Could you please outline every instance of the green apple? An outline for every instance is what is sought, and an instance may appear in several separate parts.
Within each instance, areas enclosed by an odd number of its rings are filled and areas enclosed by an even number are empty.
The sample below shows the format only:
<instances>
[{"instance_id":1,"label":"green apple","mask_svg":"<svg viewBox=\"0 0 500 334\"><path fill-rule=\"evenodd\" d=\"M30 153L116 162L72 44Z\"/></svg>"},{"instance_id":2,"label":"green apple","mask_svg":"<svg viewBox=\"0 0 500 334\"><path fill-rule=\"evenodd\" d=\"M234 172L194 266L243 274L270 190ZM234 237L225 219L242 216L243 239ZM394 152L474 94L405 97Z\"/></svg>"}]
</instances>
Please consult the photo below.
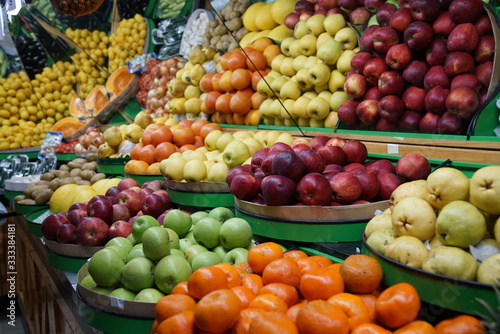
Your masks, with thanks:
<instances>
[{"instance_id":1,"label":"green apple","mask_svg":"<svg viewBox=\"0 0 500 334\"><path fill-rule=\"evenodd\" d=\"M318 96L318 97L311 99L307 107L307 111L306 111L310 119L321 120L325 119L330 111L330 108L329 101L325 100L325 99Z\"/></svg>"},{"instance_id":2,"label":"green apple","mask_svg":"<svg viewBox=\"0 0 500 334\"><path fill-rule=\"evenodd\" d=\"M140 243L136 245L135 245L132 250L128 253L126 260L126 264L127 263L134 258L139 257L145 257L143 250L143 245L144 244Z\"/></svg>"},{"instance_id":3,"label":"green apple","mask_svg":"<svg viewBox=\"0 0 500 334\"><path fill-rule=\"evenodd\" d=\"M160 226L155 226L157 227L152 227L145 231L142 237L143 251L144 255L149 259L154 262L158 261L165 256L170 254L170 238L169 233L164 227Z\"/></svg>"},{"instance_id":4,"label":"green apple","mask_svg":"<svg viewBox=\"0 0 500 334\"><path fill-rule=\"evenodd\" d=\"M183 251L179 250L181 249L177 249L173 248L175 249L171 249L170 255L178 255L184 257L184 255Z\"/></svg>"},{"instance_id":5,"label":"green apple","mask_svg":"<svg viewBox=\"0 0 500 334\"><path fill-rule=\"evenodd\" d=\"M194 244L190 246L184 251L184 256L189 263L190 264L192 263L192 259L199 253L208 251L209 250L205 247L201 245L197 244Z\"/></svg>"},{"instance_id":6,"label":"green apple","mask_svg":"<svg viewBox=\"0 0 500 334\"><path fill-rule=\"evenodd\" d=\"M277 119L281 117L281 113L282 101L279 99L272 99L272 102L269 107L269 116L275 119Z\"/></svg>"},{"instance_id":7,"label":"green apple","mask_svg":"<svg viewBox=\"0 0 500 334\"><path fill-rule=\"evenodd\" d=\"M334 39L333 38L327 40L318 47L317 53L317 57L323 61L327 64L332 65L336 64L340 58L342 54L342 44Z\"/></svg>"},{"instance_id":8,"label":"green apple","mask_svg":"<svg viewBox=\"0 0 500 334\"><path fill-rule=\"evenodd\" d=\"M241 165L247 158L251 156L250 151L247 145L243 141L239 140L235 140L228 144L222 153L222 159L228 166L230 168Z\"/></svg>"},{"instance_id":9,"label":"green apple","mask_svg":"<svg viewBox=\"0 0 500 334\"><path fill-rule=\"evenodd\" d=\"M228 144L235 139L233 135L230 133L223 133L222 135L217 138L216 145L217 150L221 151L225 150L224 149L227 145Z\"/></svg>"},{"instance_id":10,"label":"green apple","mask_svg":"<svg viewBox=\"0 0 500 334\"><path fill-rule=\"evenodd\" d=\"M324 14L314 14L306 21L306 25L308 29L308 32L313 34L318 37L321 33L325 32L325 28L323 23L326 17Z\"/></svg>"},{"instance_id":11,"label":"green apple","mask_svg":"<svg viewBox=\"0 0 500 334\"><path fill-rule=\"evenodd\" d=\"M193 228L191 228L191 230L186 234L184 238L189 239L190 239L196 242L195 238L194 240L194 235Z\"/></svg>"},{"instance_id":12,"label":"green apple","mask_svg":"<svg viewBox=\"0 0 500 334\"><path fill-rule=\"evenodd\" d=\"M206 154L201 151L197 150L186 150L188 151L184 151L182 156L183 156L186 161L188 162L191 160L199 160L203 161L207 160ZM205 149L207 148L203 147L201 148Z\"/></svg>"},{"instance_id":13,"label":"green apple","mask_svg":"<svg viewBox=\"0 0 500 334\"><path fill-rule=\"evenodd\" d=\"M191 214L192 221L192 224L193 226L196 225L197 222L203 218L208 217L208 212L206 211L197 211Z\"/></svg>"},{"instance_id":14,"label":"green apple","mask_svg":"<svg viewBox=\"0 0 500 334\"><path fill-rule=\"evenodd\" d=\"M223 162L216 162L208 171L207 176L207 180L211 182L225 182L226 177L229 172L229 167Z\"/></svg>"},{"instance_id":15,"label":"green apple","mask_svg":"<svg viewBox=\"0 0 500 334\"><path fill-rule=\"evenodd\" d=\"M341 29L335 34L334 39L342 44L343 51L344 50L351 50L355 48L357 44L357 35L355 31L355 30L348 26Z\"/></svg>"},{"instance_id":16,"label":"green apple","mask_svg":"<svg viewBox=\"0 0 500 334\"><path fill-rule=\"evenodd\" d=\"M310 120L307 116L306 118L300 117L301 118L297 119L297 124L301 127L309 127L309 124Z\"/></svg>"},{"instance_id":17,"label":"green apple","mask_svg":"<svg viewBox=\"0 0 500 334\"><path fill-rule=\"evenodd\" d=\"M221 130L215 129L217 130L213 130L209 133L207 135L205 138L204 142L204 146L206 147L208 151L212 151L217 149L216 143L219 137L223 135L223 133Z\"/></svg>"},{"instance_id":18,"label":"green apple","mask_svg":"<svg viewBox=\"0 0 500 334\"><path fill-rule=\"evenodd\" d=\"M352 69L351 64L351 60L356 54L357 53L352 50L344 50L341 54L337 61L336 65L338 70L343 73L347 73L348 72Z\"/></svg>"},{"instance_id":19,"label":"green apple","mask_svg":"<svg viewBox=\"0 0 500 334\"><path fill-rule=\"evenodd\" d=\"M287 48L287 52L288 54L280 54L275 57L271 62L271 69L277 72L280 70L281 63L289 54L289 50ZM290 43L292 42L296 39L292 39L291 38ZM283 44L282 45L283 47Z\"/></svg>"},{"instance_id":20,"label":"green apple","mask_svg":"<svg viewBox=\"0 0 500 334\"><path fill-rule=\"evenodd\" d=\"M169 240L170 248L171 250L177 248L178 250L179 246L179 237L175 231L169 228L165 228L169 235Z\"/></svg>"},{"instance_id":21,"label":"green apple","mask_svg":"<svg viewBox=\"0 0 500 334\"><path fill-rule=\"evenodd\" d=\"M222 262L222 258L217 254L211 251L206 251L208 252L203 252L198 254L193 257L191 264L192 270L194 271L202 267L214 265Z\"/></svg>"},{"instance_id":22,"label":"green apple","mask_svg":"<svg viewBox=\"0 0 500 334\"><path fill-rule=\"evenodd\" d=\"M304 65L304 68L309 69L315 65L315 64L320 63L323 61L316 56L309 56Z\"/></svg>"},{"instance_id":23,"label":"green apple","mask_svg":"<svg viewBox=\"0 0 500 334\"><path fill-rule=\"evenodd\" d=\"M328 15L323 22L323 25L325 29L330 35L334 36L338 31L346 26L346 22L344 16L341 14L331 14L333 15Z\"/></svg>"},{"instance_id":24,"label":"green apple","mask_svg":"<svg viewBox=\"0 0 500 334\"><path fill-rule=\"evenodd\" d=\"M294 58L299 56L302 55L300 45L300 39L296 39L296 40L292 42L289 48L289 52L291 57L295 57Z\"/></svg>"},{"instance_id":25,"label":"green apple","mask_svg":"<svg viewBox=\"0 0 500 334\"><path fill-rule=\"evenodd\" d=\"M177 255L171 254L161 259L157 264L155 269L154 278L155 283L159 290L166 294L170 294L173 288L179 283L188 280L192 272L192 270L190 265L183 255Z\"/></svg>"},{"instance_id":26,"label":"green apple","mask_svg":"<svg viewBox=\"0 0 500 334\"><path fill-rule=\"evenodd\" d=\"M125 266L122 271L121 279L121 283L125 288L135 292L139 292L143 289L150 288L154 286L154 269L155 265L152 261L144 257L137 257L128 262Z\"/></svg>"},{"instance_id":27,"label":"green apple","mask_svg":"<svg viewBox=\"0 0 500 334\"><path fill-rule=\"evenodd\" d=\"M253 138L253 134L251 131L243 130L238 130L233 133L234 138L242 140L246 138Z\"/></svg>"},{"instance_id":28,"label":"green apple","mask_svg":"<svg viewBox=\"0 0 500 334\"><path fill-rule=\"evenodd\" d=\"M126 247L122 247L115 245L111 245L113 246L107 246L106 248L110 249L114 249L120 257L123 262L126 263L126 259L129 253L129 252Z\"/></svg>"},{"instance_id":29,"label":"green apple","mask_svg":"<svg viewBox=\"0 0 500 334\"><path fill-rule=\"evenodd\" d=\"M288 80L288 81L284 83L279 92L281 98L297 100L301 95L301 90L299 85L296 81Z\"/></svg>"},{"instance_id":30,"label":"green apple","mask_svg":"<svg viewBox=\"0 0 500 334\"><path fill-rule=\"evenodd\" d=\"M229 219L234 217L234 214L232 210L226 207L216 207L212 209L211 209L208 216L219 220L223 222Z\"/></svg>"},{"instance_id":31,"label":"green apple","mask_svg":"<svg viewBox=\"0 0 500 334\"><path fill-rule=\"evenodd\" d=\"M316 45L317 37L312 34L308 34L300 38L299 43L300 53L306 56L313 56L316 52Z\"/></svg>"},{"instance_id":32,"label":"green apple","mask_svg":"<svg viewBox=\"0 0 500 334\"><path fill-rule=\"evenodd\" d=\"M343 91L334 91L331 96L329 100L330 104L330 109L333 111L338 111L339 108L342 103L346 101L349 97L349 95Z\"/></svg>"},{"instance_id":33,"label":"green apple","mask_svg":"<svg viewBox=\"0 0 500 334\"><path fill-rule=\"evenodd\" d=\"M96 284L91 275L89 274L88 274L81 280L80 285L88 289L89 289Z\"/></svg>"},{"instance_id":34,"label":"green apple","mask_svg":"<svg viewBox=\"0 0 500 334\"><path fill-rule=\"evenodd\" d=\"M317 63L310 68L308 73L310 82L315 86L319 86L327 84L329 80L330 74L330 68L324 63Z\"/></svg>"},{"instance_id":35,"label":"green apple","mask_svg":"<svg viewBox=\"0 0 500 334\"><path fill-rule=\"evenodd\" d=\"M137 242L134 238L132 234L129 234L126 239L127 239L131 242L133 246L137 244Z\"/></svg>"},{"instance_id":36,"label":"green apple","mask_svg":"<svg viewBox=\"0 0 500 334\"><path fill-rule=\"evenodd\" d=\"M344 86L345 79L345 75L341 72L336 69L331 72L330 77L328 84L329 89L331 92L335 92L339 90L343 90Z\"/></svg>"},{"instance_id":37,"label":"green apple","mask_svg":"<svg viewBox=\"0 0 500 334\"><path fill-rule=\"evenodd\" d=\"M172 209L165 215L163 225L165 228L169 228L176 232L180 239L182 238L188 233L192 226L192 220L190 214L187 213L178 209Z\"/></svg>"},{"instance_id":38,"label":"green apple","mask_svg":"<svg viewBox=\"0 0 500 334\"><path fill-rule=\"evenodd\" d=\"M324 127L327 128L335 129L337 126L339 118L338 117L338 112L336 111L330 111L330 112L324 120Z\"/></svg>"},{"instance_id":39,"label":"green apple","mask_svg":"<svg viewBox=\"0 0 500 334\"><path fill-rule=\"evenodd\" d=\"M270 87L271 83L275 80L274 78L268 75L267 76L259 80L256 87L258 92L263 95L267 97L271 97L275 95L274 94ZM205 144L206 142L206 137L205 139Z\"/></svg>"},{"instance_id":40,"label":"green apple","mask_svg":"<svg viewBox=\"0 0 500 334\"><path fill-rule=\"evenodd\" d=\"M271 63L271 68L274 69L272 65L275 59L281 56L290 56L290 52L289 50L291 43L296 39L293 37L287 37L282 41L280 46L281 52L282 54L277 55L273 60ZM278 68L279 70L279 65Z\"/></svg>"},{"instance_id":41,"label":"green apple","mask_svg":"<svg viewBox=\"0 0 500 334\"><path fill-rule=\"evenodd\" d=\"M298 118L308 118L307 111L307 106L309 103L311 99L307 97L303 96L301 96L295 101L293 109L292 114Z\"/></svg>"},{"instance_id":42,"label":"green apple","mask_svg":"<svg viewBox=\"0 0 500 334\"><path fill-rule=\"evenodd\" d=\"M164 298L164 294L160 292L160 291L154 288L146 288L137 293L136 298L133 300L136 302L157 303L163 296Z\"/></svg>"},{"instance_id":43,"label":"green apple","mask_svg":"<svg viewBox=\"0 0 500 334\"><path fill-rule=\"evenodd\" d=\"M127 249L127 252L131 252L129 251L132 250L134 244L133 243L130 239L122 237L116 237L111 239L106 243L105 247L114 246L118 246Z\"/></svg>"},{"instance_id":44,"label":"green apple","mask_svg":"<svg viewBox=\"0 0 500 334\"><path fill-rule=\"evenodd\" d=\"M279 93L279 90L280 92L282 86L288 81L289 81L289 77L282 75L273 80L273 81L270 85L271 89L275 92ZM282 63L282 67L285 62L286 59L290 59L291 58L286 58Z\"/></svg>"},{"instance_id":45,"label":"green apple","mask_svg":"<svg viewBox=\"0 0 500 334\"><path fill-rule=\"evenodd\" d=\"M295 102L295 100L291 99L284 99L286 100L282 101L282 104L280 108L280 116L282 121L289 120L291 119L291 112L289 111L293 110L293 106ZM284 134L287 134L291 136L289 133L282 133L281 136L284 136ZM251 160L250 158L250 162L251 164Z\"/></svg>"},{"instance_id":46,"label":"green apple","mask_svg":"<svg viewBox=\"0 0 500 334\"><path fill-rule=\"evenodd\" d=\"M248 254L249 250L245 248L239 247L231 249L224 257L223 260L224 263L234 264L242 262L246 262L248 258Z\"/></svg>"},{"instance_id":47,"label":"green apple","mask_svg":"<svg viewBox=\"0 0 500 334\"><path fill-rule=\"evenodd\" d=\"M220 153L218 150L214 150L212 151L208 151L205 155L207 159L207 160L214 161L215 157Z\"/></svg>"},{"instance_id":48,"label":"green apple","mask_svg":"<svg viewBox=\"0 0 500 334\"><path fill-rule=\"evenodd\" d=\"M187 183L188 182L198 182L203 180L206 179L207 173L207 168L203 160L193 159L195 160L190 160L185 163L183 170L183 176Z\"/></svg>"},{"instance_id":49,"label":"green apple","mask_svg":"<svg viewBox=\"0 0 500 334\"><path fill-rule=\"evenodd\" d=\"M105 295L109 295L113 290L113 288L109 287L105 287L97 285L95 285L91 287L88 289L92 291L95 293Z\"/></svg>"},{"instance_id":50,"label":"green apple","mask_svg":"<svg viewBox=\"0 0 500 334\"><path fill-rule=\"evenodd\" d=\"M331 35L327 32L324 32L317 36L316 47L316 49L319 50L320 46L327 42L329 40L333 39L333 36Z\"/></svg>"},{"instance_id":51,"label":"green apple","mask_svg":"<svg viewBox=\"0 0 500 334\"><path fill-rule=\"evenodd\" d=\"M265 147L255 138L253 137L249 137L244 139L243 140L243 141L248 147L252 156L257 151Z\"/></svg>"},{"instance_id":52,"label":"green apple","mask_svg":"<svg viewBox=\"0 0 500 334\"><path fill-rule=\"evenodd\" d=\"M308 90L312 88L312 84L309 79L309 68L304 68L300 70L299 70L295 76L296 80L300 87L303 92Z\"/></svg>"},{"instance_id":53,"label":"green apple","mask_svg":"<svg viewBox=\"0 0 500 334\"><path fill-rule=\"evenodd\" d=\"M165 168L164 176L172 180L180 181L184 179L183 173L184 165L185 165L187 161L181 156L177 156L179 157L169 157L168 159L168 163Z\"/></svg>"},{"instance_id":54,"label":"green apple","mask_svg":"<svg viewBox=\"0 0 500 334\"><path fill-rule=\"evenodd\" d=\"M318 97L324 98L325 100L329 101L331 97L332 94L333 93L328 90L328 87L326 87L325 90L323 90L319 92L318 93Z\"/></svg>"},{"instance_id":55,"label":"green apple","mask_svg":"<svg viewBox=\"0 0 500 334\"><path fill-rule=\"evenodd\" d=\"M307 26L307 21L303 20L301 20L295 24L293 36L297 39L299 39L308 34L309 34L309 32ZM291 47L290 45L289 49Z\"/></svg>"},{"instance_id":56,"label":"green apple","mask_svg":"<svg viewBox=\"0 0 500 334\"><path fill-rule=\"evenodd\" d=\"M212 251L218 255L222 259L224 259L225 255L227 254L229 250L225 248L221 245L218 245L218 246L212 249Z\"/></svg>"},{"instance_id":57,"label":"green apple","mask_svg":"<svg viewBox=\"0 0 500 334\"><path fill-rule=\"evenodd\" d=\"M142 242L142 236L145 231L151 227L157 226L161 226L157 219L151 216L147 215L143 215L138 217L137 217L132 226L132 234L134 238L137 242Z\"/></svg>"},{"instance_id":58,"label":"green apple","mask_svg":"<svg viewBox=\"0 0 500 334\"><path fill-rule=\"evenodd\" d=\"M193 236L195 241L199 244L204 246L209 249L216 247L220 244L219 232L223 224L220 220L212 217L208 217L200 219L193 229Z\"/></svg>"},{"instance_id":59,"label":"green apple","mask_svg":"<svg viewBox=\"0 0 500 334\"><path fill-rule=\"evenodd\" d=\"M304 65L308 57L304 55L299 55L299 56L294 58L293 61L292 65L296 72L297 72L301 69L304 68Z\"/></svg>"},{"instance_id":60,"label":"green apple","mask_svg":"<svg viewBox=\"0 0 500 334\"><path fill-rule=\"evenodd\" d=\"M103 248L95 253L90 259L88 263L88 271L96 283L97 284L104 287L110 287L119 283L122 271L126 265L115 250L111 248Z\"/></svg>"},{"instance_id":61,"label":"green apple","mask_svg":"<svg viewBox=\"0 0 500 334\"><path fill-rule=\"evenodd\" d=\"M130 301L134 301L135 297L136 297L136 293L127 289L123 288L117 288L110 293L109 296L112 297L124 300Z\"/></svg>"},{"instance_id":62,"label":"green apple","mask_svg":"<svg viewBox=\"0 0 500 334\"><path fill-rule=\"evenodd\" d=\"M188 238L181 238L179 241L179 250L183 252L189 247L192 245L196 244L196 242L194 239Z\"/></svg>"},{"instance_id":63,"label":"green apple","mask_svg":"<svg viewBox=\"0 0 500 334\"><path fill-rule=\"evenodd\" d=\"M225 221L220 229L220 242L222 246L229 250L238 247L246 248L251 242L253 237L252 229L250 225L246 220L236 217L234 217Z\"/></svg>"}]
</instances>

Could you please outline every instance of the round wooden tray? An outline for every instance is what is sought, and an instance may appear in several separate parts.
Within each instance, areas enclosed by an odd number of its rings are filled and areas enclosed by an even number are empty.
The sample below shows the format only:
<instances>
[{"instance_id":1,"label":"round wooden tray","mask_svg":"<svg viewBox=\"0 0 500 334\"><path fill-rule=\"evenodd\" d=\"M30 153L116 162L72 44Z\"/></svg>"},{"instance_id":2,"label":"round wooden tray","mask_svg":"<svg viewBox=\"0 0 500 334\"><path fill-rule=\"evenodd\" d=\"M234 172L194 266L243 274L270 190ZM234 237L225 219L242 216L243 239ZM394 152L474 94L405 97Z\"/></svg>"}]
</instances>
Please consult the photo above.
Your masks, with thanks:
<instances>
[{"instance_id":1,"label":"round wooden tray","mask_svg":"<svg viewBox=\"0 0 500 334\"><path fill-rule=\"evenodd\" d=\"M166 180L167 187L167 191L170 195L172 202L182 205L200 208L229 207L234 207L234 196L229 191L228 185L224 182L209 182L205 181L197 182L183 182L171 180Z\"/></svg>"}]
</instances>

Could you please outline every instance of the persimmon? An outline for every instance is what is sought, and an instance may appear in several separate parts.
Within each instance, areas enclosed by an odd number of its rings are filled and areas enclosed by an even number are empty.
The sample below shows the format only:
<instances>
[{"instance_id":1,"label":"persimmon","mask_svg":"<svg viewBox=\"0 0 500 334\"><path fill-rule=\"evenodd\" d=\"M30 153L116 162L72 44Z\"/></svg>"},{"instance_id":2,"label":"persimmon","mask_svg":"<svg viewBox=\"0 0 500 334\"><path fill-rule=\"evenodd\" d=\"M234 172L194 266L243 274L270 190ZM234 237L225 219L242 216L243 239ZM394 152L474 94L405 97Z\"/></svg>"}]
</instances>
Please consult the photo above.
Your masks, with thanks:
<instances>
[{"instance_id":1,"label":"persimmon","mask_svg":"<svg viewBox=\"0 0 500 334\"><path fill-rule=\"evenodd\" d=\"M259 108L263 101L267 99L267 97L263 95L256 91L252 94L251 99L252 105L252 109L259 109Z\"/></svg>"},{"instance_id":2,"label":"persimmon","mask_svg":"<svg viewBox=\"0 0 500 334\"><path fill-rule=\"evenodd\" d=\"M230 97L229 106L231 112L238 114L243 115L247 113L251 110L252 104L250 97L249 97L244 93L239 91Z\"/></svg>"},{"instance_id":3,"label":"persimmon","mask_svg":"<svg viewBox=\"0 0 500 334\"><path fill-rule=\"evenodd\" d=\"M232 85L231 81L232 73L233 73L232 70L228 70L223 73L219 81L219 86L221 90L222 91L226 92L230 92L234 90L234 88Z\"/></svg>"},{"instance_id":4,"label":"persimmon","mask_svg":"<svg viewBox=\"0 0 500 334\"><path fill-rule=\"evenodd\" d=\"M260 122L261 117L260 113L258 109L253 109L245 115L245 125L253 126L257 126Z\"/></svg>"},{"instance_id":5,"label":"persimmon","mask_svg":"<svg viewBox=\"0 0 500 334\"><path fill-rule=\"evenodd\" d=\"M257 85L260 80L267 75L267 72L263 71L253 71L251 74L251 86L254 91L257 91Z\"/></svg>"},{"instance_id":6,"label":"persimmon","mask_svg":"<svg viewBox=\"0 0 500 334\"><path fill-rule=\"evenodd\" d=\"M180 121L179 120L178 124L183 126L186 127L191 127L194 122L194 120L189 119L185 119Z\"/></svg>"},{"instance_id":7,"label":"persimmon","mask_svg":"<svg viewBox=\"0 0 500 334\"><path fill-rule=\"evenodd\" d=\"M241 90L247 88L251 83L251 72L250 72L246 69L237 69L233 71L232 71L230 80L231 84L234 89Z\"/></svg>"},{"instance_id":8,"label":"persimmon","mask_svg":"<svg viewBox=\"0 0 500 334\"><path fill-rule=\"evenodd\" d=\"M154 157L156 161L160 162L165 159L167 159L172 153L177 152L177 148L173 143L169 142L163 142L156 146L154 153Z\"/></svg>"},{"instance_id":9,"label":"persimmon","mask_svg":"<svg viewBox=\"0 0 500 334\"><path fill-rule=\"evenodd\" d=\"M151 144L147 145L146 145L140 150L139 155L139 160L141 160L145 162L149 165L155 162L156 162L155 155L154 157L155 146Z\"/></svg>"},{"instance_id":10,"label":"persimmon","mask_svg":"<svg viewBox=\"0 0 500 334\"><path fill-rule=\"evenodd\" d=\"M220 56L219 63L221 67L224 71L229 70L229 68L228 64L230 57L231 59L232 53L230 52L228 52Z\"/></svg>"},{"instance_id":11,"label":"persimmon","mask_svg":"<svg viewBox=\"0 0 500 334\"><path fill-rule=\"evenodd\" d=\"M232 114L233 118L233 120L234 124L241 125L245 125L245 115L238 114L234 113L236 114Z\"/></svg>"},{"instance_id":12,"label":"persimmon","mask_svg":"<svg viewBox=\"0 0 500 334\"><path fill-rule=\"evenodd\" d=\"M221 130L222 132L222 128L219 124L215 123L209 123L202 126L202 128L200 130L200 135L203 139L213 130Z\"/></svg>"},{"instance_id":13,"label":"persimmon","mask_svg":"<svg viewBox=\"0 0 500 334\"><path fill-rule=\"evenodd\" d=\"M144 130L141 136L141 142L145 145L151 144L152 142L151 138L152 130L148 129Z\"/></svg>"},{"instance_id":14,"label":"persimmon","mask_svg":"<svg viewBox=\"0 0 500 334\"><path fill-rule=\"evenodd\" d=\"M214 73L206 73L201 79L199 83L199 85L202 91L207 93L214 90L212 79L214 75Z\"/></svg>"},{"instance_id":15,"label":"persimmon","mask_svg":"<svg viewBox=\"0 0 500 334\"><path fill-rule=\"evenodd\" d=\"M247 67L246 56L241 52L232 52L231 56L230 57L227 62L228 70L244 69Z\"/></svg>"},{"instance_id":16,"label":"persimmon","mask_svg":"<svg viewBox=\"0 0 500 334\"><path fill-rule=\"evenodd\" d=\"M271 67L272 60L278 55L282 53L281 52L280 47L276 44L270 44L264 49L263 54L266 59L267 63L267 67Z\"/></svg>"},{"instance_id":17,"label":"persimmon","mask_svg":"<svg viewBox=\"0 0 500 334\"><path fill-rule=\"evenodd\" d=\"M204 101L203 101L205 105L207 112L212 113L216 112L216 102L219 96L220 97L222 95L220 92L216 91L212 91L208 93L207 94Z\"/></svg>"},{"instance_id":18,"label":"persimmon","mask_svg":"<svg viewBox=\"0 0 500 334\"><path fill-rule=\"evenodd\" d=\"M219 83L223 73L219 72L220 73L217 73L212 76L212 80L211 84L212 84L213 91L222 92L222 90Z\"/></svg>"},{"instance_id":19,"label":"persimmon","mask_svg":"<svg viewBox=\"0 0 500 334\"><path fill-rule=\"evenodd\" d=\"M164 142L172 142L173 137L172 132L169 126L164 124L156 124L151 130L151 144L155 145L156 146Z\"/></svg>"},{"instance_id":20,"label":"persimmon","mask_svg":"<svg viewBox=\"0 0 500 334\"><path fill-rule=\"evenodd\" d=\"M267 68L267 60L265 56L259 51L253 51L247 54L248 58L246 60L246 64L247 66L251 71L264 70Z\"/></svg>"},{"instance_id":21,"label":"persimmon","mask_svg":"<svg viewBox=\"0 0 500 334\"><path fill-rule=\"evenodd\" d=\"M256 50L262 52L266 49L267 46L275 44L273 40L269 38L265 37L261 37L252 42L252 47Z\"/></svg>"},{"instance_id":22,"label":"persimmon","mask_svg":"<svg viewBox=\"0 0 500 334\"><path fill-rule=\"evenodd\" d=\"M195 139L195 135L193 130L189 127L181 127L176 129L172 131L173 137L173 141L178 147L182 146L186 144L193 144Z\"/></svg>"},{"instance_id":23,"label":"persimmon","mask_svg":"<svg viewBox=\"0 0 500 334\"><path fill-rule=\"evenodd\" d=\"M231 95L226 93L227 94L222 94L218 97L216 101L215 108L217 111L218 112L225 114L227 114L231 113L230 105Z\"/></svg>"},{"instance_id":24,"label":"persimmon","mask_svg":"<svg viewBox=\"0 0 500 334\"><path fill-rule=\"evenodd\" d=\"M139 153L144 146L144 144L142 143L136 143L132 148L130 152L130 158L133 160L139 160Z\"/></svg>"},{"instance_id":25,"label":"persimmon","mask_svg":"<svg viewBox=\"0 0 500 334\"><path fill-rule=\"evenodd\" d=\"M226 124L235 124L233 115L235 115L232 113L226 113L228 114L224 114L224 116L221 120L221 123Z\"/></svg>"},{"instance_id":26,"label":"persimmon","mask_svg":"<svg viewBox=\"0 0 500 334\"><path fill-rule=\"evenodd\" d=\"M209 121L205 119L202 118L195 121L194 122L191 126L196 136L200 136L200 131L201 129L204 125L209 123Z\"/></svg>"},{"instance_id":27,"label":"persimmon","mask_svg":"<svg viewBox=\"0 0 500 334\"><path fill-rule=\"evenodd\" d=\"M125 164L124 168L124 172L128 173L139 174L146 174L147 172L147 168L150 166L145 161L139 160L130 160Z\"/></svg>"}]
</instances>

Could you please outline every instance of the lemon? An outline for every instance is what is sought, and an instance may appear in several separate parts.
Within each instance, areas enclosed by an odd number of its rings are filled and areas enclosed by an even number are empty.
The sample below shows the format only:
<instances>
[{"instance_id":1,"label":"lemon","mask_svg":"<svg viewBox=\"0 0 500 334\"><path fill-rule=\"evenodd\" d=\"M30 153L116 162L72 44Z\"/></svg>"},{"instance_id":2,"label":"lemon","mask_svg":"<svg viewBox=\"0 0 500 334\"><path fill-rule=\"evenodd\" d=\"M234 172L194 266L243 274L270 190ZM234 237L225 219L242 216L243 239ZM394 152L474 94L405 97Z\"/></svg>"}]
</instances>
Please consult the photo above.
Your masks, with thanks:
<instances>
[{"instance_id":1,"label":"lemon","mask_svg":"<svg viewBox=\"0 0 500 334\"><path fill-rule=\"evenodd\" d=\"M248 7L243 16L243 23L244 27L250 31L251 31L255 32L260 30L257 26L255 21L257 16L260 9L261 8L265 6L265 2L255 2L255 3Z\"/></svg>"}]
</instances>

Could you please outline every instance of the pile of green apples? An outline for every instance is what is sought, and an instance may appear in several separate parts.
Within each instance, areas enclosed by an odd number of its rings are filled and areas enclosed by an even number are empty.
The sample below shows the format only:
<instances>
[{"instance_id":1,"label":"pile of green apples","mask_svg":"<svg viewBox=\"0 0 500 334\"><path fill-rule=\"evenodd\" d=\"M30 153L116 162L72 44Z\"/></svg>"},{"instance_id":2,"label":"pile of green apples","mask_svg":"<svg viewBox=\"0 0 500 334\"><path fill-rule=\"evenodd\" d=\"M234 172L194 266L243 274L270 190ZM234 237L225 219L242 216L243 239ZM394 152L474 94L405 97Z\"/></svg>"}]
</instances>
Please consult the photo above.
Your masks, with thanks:
<instances>
[{"instance_id":1,"label":"pile of green apples","mask_svg":"<svg viewBox=\"0 0 500 334\"><path fill-rule=\"evenodd\" d=\"M88 261L88 275L81 280L80 285L97 293L129 301L156 303L160 298L169 293L180 282L187 281L193 271L204 266L208 266L223 262L233 264L247 261L248 250L254 245L252 229L246 220L235 217L232 211L225 207L217 207L208 211L199 211L191 213L178 209L173 209L166 213L163 226L154 217L145 215L138 217L133 223L132 233L127 238L119 237L111 239L104 248L95 253Z\"/></svg>"},{"instance_id":2,"label":"pile of green apples","mask_svg":"<svg viewBox=\"0 0 500 334\"><path fill-rule=\"evenodd\" d=\"M469 178L460 170L450 167L437 168L426 179L404 183L394 190L391 196L389 208L384 212L372 218L366 226L364 233L368 246L389 258L412 267L433 273L461 279L496 285L500 278L500 166L493 165L480 168Z\"/></svg>"},{"instance_id":3,"label":"pile of green apples","mask_svg":"<svg viewBox=\"0 0 500 334\"><path fill-rule=\"evenodd\" d=\"M344 91L344 83L346 74L351 70L351 60L359 49L356 31L348 25L342 14L334 14L326 16L322 14L316 14L305 20L301 20L295 25L293 37L285 38L280 45L282 54L275 57L271 64L271 70L267 76L259 81L256 91L269 98L260 105L260 112L265 124L296 126L294 120L303 127L335 128L338 119L337 112L340 105L350 97Z\"/></svg>"}]
</instances>

